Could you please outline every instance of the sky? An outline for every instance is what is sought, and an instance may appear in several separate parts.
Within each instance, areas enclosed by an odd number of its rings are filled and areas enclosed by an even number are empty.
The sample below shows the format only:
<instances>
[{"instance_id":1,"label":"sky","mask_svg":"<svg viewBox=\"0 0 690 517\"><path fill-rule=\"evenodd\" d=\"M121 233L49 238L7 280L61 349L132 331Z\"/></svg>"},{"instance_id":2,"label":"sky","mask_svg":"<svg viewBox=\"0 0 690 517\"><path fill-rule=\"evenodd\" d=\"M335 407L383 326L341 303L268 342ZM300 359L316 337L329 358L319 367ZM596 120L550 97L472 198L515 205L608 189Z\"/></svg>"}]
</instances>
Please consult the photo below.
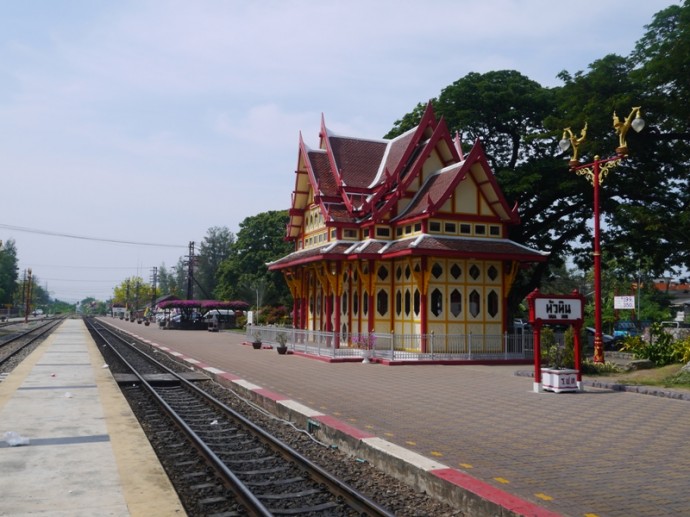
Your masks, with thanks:
<instances>
[{"instance_id":1,"label":"sky","mask_svg":"<svg viewBox=\"0 0 690 517\"><path fill-rule=\"evenodd\" d=\"M113 296L113 288L134 275L150 283L154 266L172 269L194 241L197 249L211 227L226 227L236 234L243 219L266 211L289 209L295 179L299 134L310 147L318 147L321 116L331 132L353 137L382 138L402 116L469 73L514 69L547 88L562 85L556 76L561 70L586 72L592 62L608 54L629 55L656 13L681 0L580 0L576 3L547 0L342 0L118 0L0 0L0 241L15 240L21 277L27 269L52 298L74 302L90 297L105 301Z\"/></svg>"}]
</instances>

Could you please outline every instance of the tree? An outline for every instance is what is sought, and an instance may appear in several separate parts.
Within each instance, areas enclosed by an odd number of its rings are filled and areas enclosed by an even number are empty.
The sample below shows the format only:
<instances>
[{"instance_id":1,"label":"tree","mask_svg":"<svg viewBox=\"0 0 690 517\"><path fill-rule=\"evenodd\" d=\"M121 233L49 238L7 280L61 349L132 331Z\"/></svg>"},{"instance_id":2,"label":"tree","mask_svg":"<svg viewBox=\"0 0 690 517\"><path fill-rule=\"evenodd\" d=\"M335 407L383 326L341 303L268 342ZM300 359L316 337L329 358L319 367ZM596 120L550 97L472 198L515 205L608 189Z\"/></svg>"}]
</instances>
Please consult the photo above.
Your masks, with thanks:
<instances>
[{"instance_id":1,"label":"tree","mask_svg":"<svg viewBox=\"0 0 690 517\"><path fill-rule=\"evenodd\" d=\"M555 91L543 87L516 71L504 70L485 74L471 73L443 89L438 99L431 101L438 115L442 115L450 130L461 134L467 148L478 138L484 146L490 163L509 202L518 201L523 225L511 229L510 237L518 242L551 252L550 261L535 266L528 275L521 275L515 283L509 303L511 309L515 309L521 300L541 283L550 266L560 267L570 249L571 244L583 231L585 223L582 217L572 217L583 204L570 204L568 197L579 190L574 180L567 175L564 169L562 175L553 172L563 168L563 161L558 155L556 132L547 130L544 123L553 113L557 99ZM412 113L404 116L387 136L392 137L419 123L419 104Z\"/></svg>"},{"instance_id":2,"label":"tree","mask_svg":"<svg viewBox=\"0 0 690 517\"><path fill-rule=\"evenodd\" d=\"M690 240L690 128L690 1L686 0L680 5L673 5L657 13L644 36L637 44L630 58L638 65L631 74L645 92L644 101L646 110L654 121L646 135L653 153L650 160L659 176L653 176L652 182L662 175L667 196L651 206L636 205L627 213L623 213L621 226L634 240L644 239L651 234L652 238L650 246L654 251L653 261L657 268L663 263L669 263L673 266L690 268L690 255L687 251ZM640 224L623 224L633 216ZM646 175L653 171L646 169L642 172Z\"/></svg>"},{"instance_id":3,"label":"tree","mask_svg":"<svg viewBox=\"0 0 690 517\"><path fill-rule=\"evenodd\" d=\"M169 295L173 295L177 296L178 294L175 283L175 279L173 274L166 268L165 264L161 264L158 269L157 276L158 290L161 296Z\"/></svg>"},{"instance_id":4,"label":"tree","mask_svg":"<svg viewBox=\"0 0 690 517\"><path fill-rule=\"evenodd\" d=\"M459 131L465 142L479 138L484 146L499 183L509 201L518 201L522 224L510 230L510 239L551 253L549 260L518 276L510 294L509 309L515 308L527 293L540 286L551 270L559 270L567 256L572 256L579 267L585 271L592 266L592 229L589 223L593 215L593 189L591 183L568 170L569 155L561 152L557 145L565 127L578 131L588 122L587 139L581 150L584 164L598 155L614 155L617 142L611 118L614 111L624 118L633 106L643 106L649 126L640 134L629 133L630 156L607 176L602 186L600 205L603 221L602 248L620 260L622 269L633 270L642 259L650 260L649 271L659 274L677 267L690 267L690 256L687 252L690 233L689 143L690 95L690 0L685 0L682 6L673 6L658 13L629 58L609 54L593 62L587 72L561 72L562 87L546 89L515 71L471 73L444 89L438 98L431 101L438 114L443 116L451 131ZM396 122L388 137L397 135L417 124L422 105L418 104L412 111Z\"/></svg>"},{"instance_id":5,"label":"tree","mask_svg":"<svg viewBox=\"0 0 690 517\"><path fill-rule=\"evenodd\" d=\"M267 264L295 250L293 245L285 240L285 229L289 220L287 211L269 211L244 219L231 247L229 257L222 262L218 272L218 285L216 289L216 297L220 299L240 299L252 303L259 297L259 305L289 304L290 294L281 272L268 271Z\"/></svg>"},{"instance_id":6,"label":"tree","mask_svg":"<svg viewBox=\"0 0 690 517\"><path fill-rule=\"evenodd\" d=\"M151 299L156 297L158 294L153 292L153 287L149 284L145 283L141 277L137 276L133 276L123 281L119 286L114 288L114 294L112 302L123 305L132 311L140 310L150 303Z\"/></svg>"},{"instance_id":7,"label":"tree","mask_svg":"<svg viewBox=\"0 0 690 517\"><path fill-rule=\"evenodd\" d=\"M18 271L18 263L16 245L14 239L10 239L4 242L0 242L0 304L5 305L11 304L17 289Z\"/></svg>"},{"instance_id":8,"label":"tree","mask_svg":"<svg viewBox=\"0 0 690 517\"><path fill-rule=\"evenodd\" d=\"M215 226L208 229L207 234L202 241L200 246L195 274L195 279L205 298L212 298L217 285L217 271L223 261L229 257L232 245L235 240L234 234L226 227L221 227Z\"/></svg>"}]
</instances>

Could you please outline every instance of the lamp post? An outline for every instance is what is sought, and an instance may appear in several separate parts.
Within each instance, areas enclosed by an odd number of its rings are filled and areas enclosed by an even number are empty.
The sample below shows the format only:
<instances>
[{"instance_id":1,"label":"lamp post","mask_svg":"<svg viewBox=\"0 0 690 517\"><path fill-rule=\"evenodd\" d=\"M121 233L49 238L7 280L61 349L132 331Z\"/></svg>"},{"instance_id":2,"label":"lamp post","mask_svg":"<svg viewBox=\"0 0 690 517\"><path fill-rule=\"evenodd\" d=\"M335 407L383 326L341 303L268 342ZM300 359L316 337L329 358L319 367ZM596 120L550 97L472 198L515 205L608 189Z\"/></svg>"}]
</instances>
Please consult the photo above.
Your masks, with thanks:
<instances>
[{"instance_id":1,"label":"lamp post","mask_svg":"<svg viewBox=\"0 0 690 517\"><path fill-rule=\"evenodd\" d=\"M573 154L569 162L570 170L579 175L585 176L593 185L594 220L594 234L593 255L594 277L595 324L594 347L594 362L604 364L602 328L601 273L600 224L600 203L599 196L600 186L610 170L619 165L628 153L626 138L627 131L631 126L637 133L644 128L645 123L640 114L640 107L634 107L628 117L622 123L614 111L613 118L613 126L619 137L619 145L616 149L616 154L607 158L602 158L597 154L591 163L581 164L578 158L579 147L586 137L587 127L586 123L578 138L573 134L570 128L565 128L559 147L564 152L573 147Z\"/></svg>"}]
</instances>

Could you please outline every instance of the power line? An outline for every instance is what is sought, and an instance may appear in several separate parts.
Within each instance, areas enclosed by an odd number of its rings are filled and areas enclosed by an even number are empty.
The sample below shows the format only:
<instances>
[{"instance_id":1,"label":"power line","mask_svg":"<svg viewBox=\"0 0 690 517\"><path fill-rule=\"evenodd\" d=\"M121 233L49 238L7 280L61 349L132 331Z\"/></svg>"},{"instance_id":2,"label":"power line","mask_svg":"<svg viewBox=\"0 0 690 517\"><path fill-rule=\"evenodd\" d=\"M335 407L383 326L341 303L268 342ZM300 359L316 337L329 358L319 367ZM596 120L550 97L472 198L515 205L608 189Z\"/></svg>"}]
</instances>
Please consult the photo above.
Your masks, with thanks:
<instances>
[{"instance_id":1,"label":"power line","mask_svg":"<svg viewBox=\"0 0 690 517\"><path fill-rule=\"evenodd\" d=\"M33 264L32 262L32 267L60 268L61 269L92 269L115 270L131 270L150 269L150 267L140 266L101 266L79 265L61 265L39 264Z\"/></svg>"},{"instance_id":2,"label":"power line","mask_svg":"<svg viewBox=\"0 0 690 517\"><path fill-rule=\"evenodd\" d=\"M93 237L89 237L70 234L43 230L18 226L8 225L0 223L0 228L22 232L39 234L58 237L62 237L76 239L91 241L105 242L141 246L177 248L185 248L188 246L182 245L171 244L149 243L102 238Z\"/></svg>"}]
</instances>

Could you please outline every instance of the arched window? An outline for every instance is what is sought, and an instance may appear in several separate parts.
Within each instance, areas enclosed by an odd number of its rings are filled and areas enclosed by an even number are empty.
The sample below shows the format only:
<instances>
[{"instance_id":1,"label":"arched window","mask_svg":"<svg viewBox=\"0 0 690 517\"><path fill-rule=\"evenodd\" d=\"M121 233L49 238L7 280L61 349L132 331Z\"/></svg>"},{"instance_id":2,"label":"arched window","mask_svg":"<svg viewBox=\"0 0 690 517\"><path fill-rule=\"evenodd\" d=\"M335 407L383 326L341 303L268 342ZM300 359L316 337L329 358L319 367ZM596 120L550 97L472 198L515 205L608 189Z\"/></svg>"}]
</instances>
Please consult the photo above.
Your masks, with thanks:
<instances>
[{"instance_id":1,"label":"arched window","mask_svg":"<svg viewBox=\"0 0 690 517\"><path fill-rule=\"evenodd\" d=\"M480 312L480 297L479 293L474 289L469 296L469 308L470 312L473 317L477 317Z\"/></svg>"},{"instance_id":2,"label":"arched window","mask_svg":"<svg viewBox=\"0 0 690 517\"><path fill-rule=\"evenodd\" d=\"M438 289L434 289L431 294L431 312L437 317L441 315L443 311L443 296L442 292Z\"/></svg>"},{"instance_id":3,"label":"arched window","mask_svg":"<svg viewBox=\"0 0 690 517\"><path fill-rule=\"evenodd\" d=\"M494 317L498 314L499 310L499 303L498 294L492 289L487 298L487 310L490 316Z\"/></svg>"},{"instance_id":4,"label":"arched window","mask_svg":"<svg viewBox=\"0 0 690 517\"><path fill-rule=\"evenodd\" d=\"M461 314L462 310L462 294L456 288L451 292L450 299L450 310L453 316L457 317Z\"/></svg>"},{"instance_id":5,"label":"arched window","mask_svg":"<svg viewBox=\"0 0 690 517\"><path fill-rule=\"evenodd\" d=\"M378 293L376 298L377 304L377 311L380 316L385 316L388 311L388 294L385 290L381 289Z\"/></svg>"}]
</instances>

